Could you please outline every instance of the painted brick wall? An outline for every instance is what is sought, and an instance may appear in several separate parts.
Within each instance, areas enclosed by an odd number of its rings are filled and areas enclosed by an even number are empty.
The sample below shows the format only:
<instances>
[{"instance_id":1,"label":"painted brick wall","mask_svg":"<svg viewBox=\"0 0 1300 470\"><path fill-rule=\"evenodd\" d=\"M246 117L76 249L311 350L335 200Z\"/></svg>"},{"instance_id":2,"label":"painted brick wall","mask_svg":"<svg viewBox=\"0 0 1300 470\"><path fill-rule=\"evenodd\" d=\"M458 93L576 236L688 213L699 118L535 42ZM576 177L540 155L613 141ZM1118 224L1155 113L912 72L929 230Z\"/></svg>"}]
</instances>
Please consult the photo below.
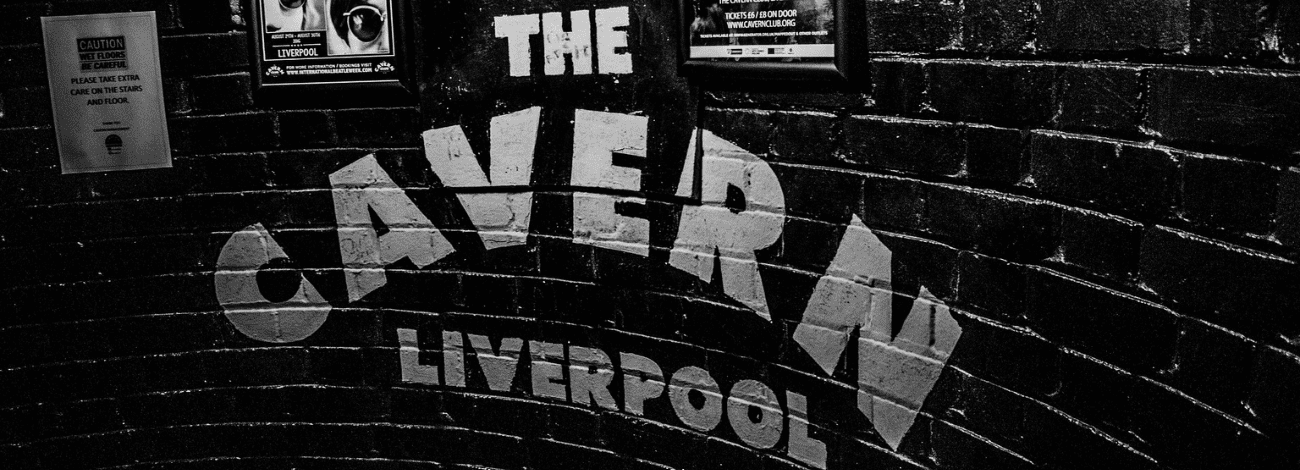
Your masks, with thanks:
<instances>
[{"instance_id":1,"label":"painted brick wall","mask_svg":"<svg viewBox=\"0 0 1300 470\"><path fill-rule=\"evenodd\" d=\"M1285 468L1300 463L1300 18L1300 3L1281 0L866 0L874 61L868 88L699 88L676 76L675 3L658 0L416 2L420 92L404 106L267 108L251 96L248 2L236 0L5 1L0 44L0 460L9 468L476 468L926 468ZM127 10L157 10L174 169L60 176L40 36L39 16ZM545 33L530 37L527 67L513 68L502 21L575 10L562 24L587 21L627 39L584 76L569 56L564 74L546 74ZM618 71L613 56L630 58L630 71Z\"/></svg>"}]
</instances>

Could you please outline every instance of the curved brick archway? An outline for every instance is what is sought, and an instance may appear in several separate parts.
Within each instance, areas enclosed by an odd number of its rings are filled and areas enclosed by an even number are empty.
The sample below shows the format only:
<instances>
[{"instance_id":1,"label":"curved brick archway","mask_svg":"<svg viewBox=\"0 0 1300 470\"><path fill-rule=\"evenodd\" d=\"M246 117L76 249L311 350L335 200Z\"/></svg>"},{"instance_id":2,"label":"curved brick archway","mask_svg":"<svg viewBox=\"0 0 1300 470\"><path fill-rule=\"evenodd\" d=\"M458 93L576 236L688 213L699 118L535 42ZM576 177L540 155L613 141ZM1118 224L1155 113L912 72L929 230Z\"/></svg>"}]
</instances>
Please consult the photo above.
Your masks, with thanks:
<instances>
[{"instance_id":1,"label":"curved brick archway","mask_svg":"<svg viewBox=\"0 0 1300 470\"><path fill-rule=\"evenodd\" d=\"M818 84L792 89L697 87L676 75L675 6L665 1L417 3L419 94L400 106L336 106L328 101L280 110L253 99L247 49L250 2L144 0L129 2L12 2L0 8L17 24L0 39L0 307L0 456L14 468L1074 468L1281 468L1300 460L1299 356L1300 132L1300 9L1285 1L868 0L872 63L869 84L853 91ZM158 11L173 169L60 176L42 57L39 17L125 9ZM564 48L546 38L585 26L590 48Z\"/></svg>"}]
</instances>

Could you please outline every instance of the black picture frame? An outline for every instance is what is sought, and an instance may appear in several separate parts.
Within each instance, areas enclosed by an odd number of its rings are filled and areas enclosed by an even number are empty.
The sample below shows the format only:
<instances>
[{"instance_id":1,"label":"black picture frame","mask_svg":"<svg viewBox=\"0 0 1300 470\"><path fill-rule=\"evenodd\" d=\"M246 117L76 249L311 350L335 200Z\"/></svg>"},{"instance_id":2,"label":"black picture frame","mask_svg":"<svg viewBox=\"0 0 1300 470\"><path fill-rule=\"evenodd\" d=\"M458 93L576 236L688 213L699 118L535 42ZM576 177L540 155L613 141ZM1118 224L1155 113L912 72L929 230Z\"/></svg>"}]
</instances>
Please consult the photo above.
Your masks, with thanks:
<instances>
[{"instance_id":1,"label":"black picture frame","mask_svg":"<svg viewBox=\"0 0 1300 470\"><path fill-rule=\"evenodd\" d=\"M830 0L833 6L835 30L832 35L835 46L834 57L829 59L803 59L792 61L777 59L691 58L691 31L690 22L695 18L694 5L698 2L711 0L678 0L679 75L710 84L801 81L811 81L850 85L859 84L868 79L870 58L867 38L866 3L861 0Z\"/></svg>"},{"instance_id":2,"label":"black picture frame","mask_svg":"<svg viewBox=\"0 0 1300 470\"><path fill-rule=\"evenodd\" d=\"M252 82L255 101L268 105L319 107L323 105L364 106L408 104L416 100L415 85L414 35L416 14L410 0L247 0L246 4L250 11L250 51L253 58ZM336 50L335 46L361 48L362 41L358 40L355 32L350 33L335 25L333 14L336 2L350 14L352 9L378 11L378 7L387 7L387 11L381 11L382 25L374 40L364 44L374 46L381 36L387 40L386 48L380 47L362 51ZM268 5L277 9L286 4L300 3L302 9L315 8L320 10L312 20L302 20L302 29L291 31L267 26L276 18L267 18ZM284 35L313 35L319 31L321 38L300 39L312 43L302 47L284 44ZM295 50L306 57L267 57L282 48ZM353 41L342 39L338 31L345 31ZM314 20L319 25L313 26L305 24ZM350 25L348 16L341 24ZM290 17L285 23L299 20ZM372 10L361 5L376 6Z\"/></svg>"}]
</instances>

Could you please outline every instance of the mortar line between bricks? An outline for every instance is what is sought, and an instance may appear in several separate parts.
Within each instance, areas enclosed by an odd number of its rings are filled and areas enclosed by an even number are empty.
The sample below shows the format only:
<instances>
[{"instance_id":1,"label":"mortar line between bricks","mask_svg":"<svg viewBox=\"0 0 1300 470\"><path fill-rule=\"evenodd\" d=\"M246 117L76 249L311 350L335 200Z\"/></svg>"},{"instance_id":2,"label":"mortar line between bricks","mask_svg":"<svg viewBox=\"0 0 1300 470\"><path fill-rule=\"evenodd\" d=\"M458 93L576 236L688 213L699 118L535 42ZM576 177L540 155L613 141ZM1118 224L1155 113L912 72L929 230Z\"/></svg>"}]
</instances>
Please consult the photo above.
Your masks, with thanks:
<instances>
[{"instance_id":1,"label":"mortar line between bricks","mask_svg":"<svg viewBox=\"0 0 1300 470\"><path fill-rule=\"evenodd\" d=\"M468 431L474 434L523 439L525 437L508 434L449 425L427 425L403 423L397 423L390 421L350 422L294 421L232 421L228 422L138 427L99 432L50 437L21 443L1 444L0 448L9 447L18 447L92 437L104 437L160 430L219 428L298 428L323 427L348 428L378 428Z\"/></svg>"},{"instance_id":2,"label":"mortar line between bricks","mask_svg":"<svg viewBox=\"0 0 1300 470\"><path fill-rule=\"evenodd\" d=\"M214 456L184 459L174 459L139 461L134 463L104 467L95 467L94 470L129 470L139 468L155 468L156 465L199 464L214 462L250 462L267 461L272 462L306 460L354 462L389 462L403 464L426 464L430 463L439 464L443 463L435 460L419 460L395 458L368 457L307 456Z\"/></svg>"}]
</instances>

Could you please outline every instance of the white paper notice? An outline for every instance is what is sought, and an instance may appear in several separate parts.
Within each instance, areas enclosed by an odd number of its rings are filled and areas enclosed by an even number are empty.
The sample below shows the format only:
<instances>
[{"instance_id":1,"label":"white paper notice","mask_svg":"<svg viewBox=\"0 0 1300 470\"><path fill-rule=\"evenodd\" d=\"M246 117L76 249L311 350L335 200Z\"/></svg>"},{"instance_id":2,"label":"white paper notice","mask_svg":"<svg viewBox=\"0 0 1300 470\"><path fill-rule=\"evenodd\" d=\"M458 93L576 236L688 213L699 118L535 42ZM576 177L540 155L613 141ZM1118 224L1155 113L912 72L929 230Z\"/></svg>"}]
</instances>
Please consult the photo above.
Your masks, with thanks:
<instances>
[{"instance_id":1,"label":"white paper notice","mask_svg":"<svg viewBox=\"0 0 1300 470\"><path fill-rule=\"evenodd\" d=\"M158 38L154 11L43 18L42 23L50 92L63 174L153 168L168 168L172 166L159 63Z\"/></svg>"}]
</instances>

